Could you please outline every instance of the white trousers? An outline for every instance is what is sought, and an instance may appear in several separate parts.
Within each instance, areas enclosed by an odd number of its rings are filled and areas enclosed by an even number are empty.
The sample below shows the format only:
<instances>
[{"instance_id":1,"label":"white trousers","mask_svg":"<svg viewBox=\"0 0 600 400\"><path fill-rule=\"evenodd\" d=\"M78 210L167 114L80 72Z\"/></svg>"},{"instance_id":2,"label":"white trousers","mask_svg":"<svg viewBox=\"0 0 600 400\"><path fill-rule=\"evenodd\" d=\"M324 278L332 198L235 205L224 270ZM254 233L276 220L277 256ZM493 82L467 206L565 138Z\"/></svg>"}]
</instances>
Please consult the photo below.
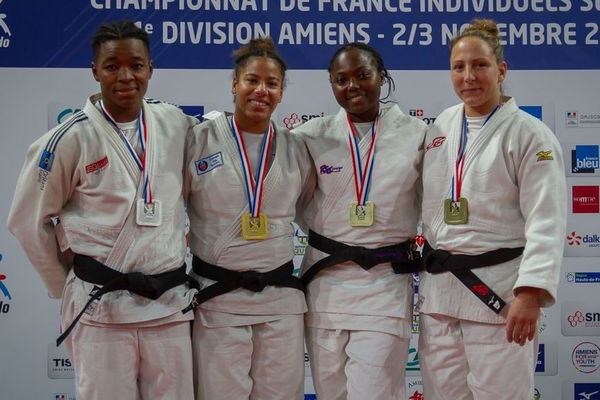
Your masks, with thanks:
<instances>
[{"instance_id":1,"label":"white trousers","mask_svg":"<svg viewBox=\"0 0 600 400\"><path fill-rule=\"evenodd\" d=\"M192 354L190 321L182 321L157 326L145 327L93 326L79 322L65 342L68 351L74 364L75 372L76 398L88 400L104 400L108 399L131 400L193 400Z\"/></svg>"},{"instance_id":2,"label":"white trousers","mask_svg":"<svg viewBox=\"0 0 600 400\"><path fill-rule=\"evenodd\" d=\"M306 328L306 343L308 351L315 389L319 400L405 400L405 368L408 356L409 340L391 334L371 331L336 330L313 328Z\"/></svg>"},{"instance_id":3,"label":"white trousers","mask_svg":"<svg viewBox=\"0 0 600 400\"><path fill-rule=\"evenodd\" d=\"M210 328L203 325L200 318L194 319L193 336L196 400L302 400L304 396L304 358L303 335L303 314L287 316L278 320L262 323L241 326Z\"/></svg>"},{"instance_id":4,"label":"white trousers","mask_svg":"<svg viewBox=\"0 0 600 400\"><path fill-rule=\"evenodd\" d=\"M489 324L463 320L436 314L420 314L419 358L424 390L424 399L431 400L524 400L533 399L535 366L537 359L537 338L533 341L529 341L523 346L506 341L506 324Z\"/></svg>"}]
</instances>

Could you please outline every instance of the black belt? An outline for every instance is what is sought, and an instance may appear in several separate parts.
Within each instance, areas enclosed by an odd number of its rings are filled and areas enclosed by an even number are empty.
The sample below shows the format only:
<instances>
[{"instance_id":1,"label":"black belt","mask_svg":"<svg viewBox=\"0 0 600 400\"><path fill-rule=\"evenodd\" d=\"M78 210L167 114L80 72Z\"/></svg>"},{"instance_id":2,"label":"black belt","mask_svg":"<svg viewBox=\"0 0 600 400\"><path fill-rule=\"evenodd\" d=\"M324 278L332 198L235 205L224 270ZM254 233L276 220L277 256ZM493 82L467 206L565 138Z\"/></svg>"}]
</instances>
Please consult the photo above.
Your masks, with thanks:
<instances>
[{"instance_id":1,"label":"black belt","mask_svg":"<svg viewBox=\"0 0 600 400\"><path fill-rule=\"evenodd\" d=\"M139 272L126 273L122 273L111 268L88 256L76 254L74 260L74 265L73 269L76 276L81 280L98 285L103 286L90 294L91 297L81 311L68 327L58 338L56 343L58 347L65 340L91 303L107 293L119 290L127 290L131 292L150 299L156 300L166 291L177 286L187 283L192 287L197 287L197 283L186 272L186 265L184 264L175 270L153 275L146 275Z\"/></svg>"},{"instance_id":2,"label":"black belt","mask_svg":"<svg viewBox=\"0 0 600 400\"><path fill-rule=\"evenodd\" d=\"M512 248L502 248L484 253L479 255L454 255L444 250L435 250L426 242L423 251L425 270L433 274L441 273L446 271L450 272L455 276L476 296L494 312L498 315L506 305L503 299L499 296L474 273L470 270L495 265L509 261L518 257L523 253L524 247Z\"/></svg>"},{"instance_id":3,"label":"black belt","mask_svg":"<svg viewBox=\"0 0 600 400\"><path fill-rule=\"evenodd\" d=\"M377 265L383 263L390 262L395 273L399 274L404 273L412 273L422 270L421 256L417 249L413 239L398 244L372 249L365 248L360 246L352 246L341 243L325 237L311 230L309 232L309 245L320 251L331 254L312 265L302 276L302 282L306 285L321 271L326 268L348 261L352 261L361 266L362 269L368 270Z\"/></svg>"},{"instance_id":4,"label":"black belt","mask_svg":"<svg viewBox=\"0 0 600 400\"><path fill-rule=\"evenodd\" d=\"M267 286L288 287L304 291L304 287L300 279L293 275L294 266L292 260L286 263L273 270L264 273L253 271L234 271L218 266L207 263L196 256L193 256L192 271L201 276L217 282L201 290L196 297L196 304L200 304L210 299L237 289L242 288L256 292L260 292Z\"/></svg>"}]
</instances>

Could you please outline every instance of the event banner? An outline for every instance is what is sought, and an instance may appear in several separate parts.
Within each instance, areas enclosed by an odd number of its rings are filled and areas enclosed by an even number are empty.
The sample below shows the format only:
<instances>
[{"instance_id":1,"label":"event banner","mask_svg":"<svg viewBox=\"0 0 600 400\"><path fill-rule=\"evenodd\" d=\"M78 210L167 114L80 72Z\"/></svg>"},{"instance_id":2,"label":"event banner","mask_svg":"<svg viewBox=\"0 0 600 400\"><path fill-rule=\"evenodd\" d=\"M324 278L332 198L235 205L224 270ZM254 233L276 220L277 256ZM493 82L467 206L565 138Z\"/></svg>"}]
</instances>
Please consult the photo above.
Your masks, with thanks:
<instances>
[{"instance_id":1,"label":"event banner","mask_svg":"<svg viewBox=\"0 0 600 400\"><path fill-rule=\"evenodd\" d=\"M291 69L324 69L333 50L343 44L355 41L368 43L387 56L388 68L396 70L447 70L449 40L472 18L483 17L497 20L511 69L531 70L548 69L600 69L600 0L78 0L57 8L56 2L41 2L18 0L0 0L0 67L88 67L91 59L89 44L94 31L102 21L131 19L150 34L155 65L160 68L195 69L229 69L232 50L258 36L272 36Z\"/></svg>"}]
</instances>

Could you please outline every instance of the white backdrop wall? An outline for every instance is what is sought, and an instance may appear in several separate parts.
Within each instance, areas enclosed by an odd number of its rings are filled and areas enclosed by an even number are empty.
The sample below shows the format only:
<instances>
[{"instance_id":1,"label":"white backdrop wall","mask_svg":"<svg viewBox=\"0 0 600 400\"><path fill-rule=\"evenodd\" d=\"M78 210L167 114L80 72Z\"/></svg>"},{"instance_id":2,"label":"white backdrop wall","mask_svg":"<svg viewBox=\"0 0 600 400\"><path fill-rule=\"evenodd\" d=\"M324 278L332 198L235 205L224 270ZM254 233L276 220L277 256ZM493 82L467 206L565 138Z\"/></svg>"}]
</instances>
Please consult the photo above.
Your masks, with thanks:
<instances>
[{"instance_id":1,"label":"white backdrop wall","mask_svg":"<svg viewBox=\"0 0 600 400\"><path fill-rule=\"evenodd\" d=\"M447 49L438 42L426 44L428 23L437 34L442 23L465 23L475 15L471 10L478 1L390 1L378 3L394 4L398 11L332 12L333 1L259 1L256 8L267 7L274 17L266 19L266 12L215 10L216 5L254 3L239 1L162 1L92 0L77 6L39 5L34 1L0 0L0 186L0 221L6 221L14 187L28 144L82 105L88 95L99 90L89 70L91 33L103 19L145 18L163 29L152 34L153 52L158 57L148 96L203 110L233 110L229 51L241 44L232 37L231 43L213 44L168 43L167 21L217 21L232 18L240 27L244 21L270 21L271 33L280 39L284 24L295 19L313 24L342 21L368 24L371 31L382 24L390 25L381 32L391 40L402 28L392 26L396 20L410 28L414 22L417 39L410 46L383 44L373 32L369 41L381 51L397 85L394 97L404 111L412 113L431 123L442 109L458 101L451 88L447 64ZM598 145L600 141L600 48L594 26L600 19L600 1L584 0L580 2L541 0L492 0L483 2L489 7L510 6L506 13L489 15L506 23L566 28L575 23L577 43L516 44L507 46L509 71L504 90L553 129L563 145L569 194L569 216L558 304L547 310L540 326L540 353L534 398L548 400L600 400L600 230ZM72 366L65 352L53 344L58 332L58 301L48 299L45 289L17 243L1 223L0 236L0 399L74 399ZM281 125L337 111L325 70L329 57L341 41L338 37L334 44L279 44L291 67L284 97L275 114ZM409 400L422 400L416 345L418 330L416 324L407 371L407 392ZM447 8L460 3L464 9L454 12L416 12L431 3ZM212 4L212 10L192 11L189 5ZM337 1L338 7L377 2ZM307 399L314 392L308 375L306 382ZM305 237L295 238L299 257ZM400 6L413 8L413 14L399 12ZM292 11L283 12L284 5L296 4ZM408 41L410 30L396 39ZM530 32L525 36L531 41L537 36ZM310 7L314 12L301 11L302 7ZM170 8L184 4L183 9ZM519 11L524 4L528 11Z\"/></svg>"}]
</instances>

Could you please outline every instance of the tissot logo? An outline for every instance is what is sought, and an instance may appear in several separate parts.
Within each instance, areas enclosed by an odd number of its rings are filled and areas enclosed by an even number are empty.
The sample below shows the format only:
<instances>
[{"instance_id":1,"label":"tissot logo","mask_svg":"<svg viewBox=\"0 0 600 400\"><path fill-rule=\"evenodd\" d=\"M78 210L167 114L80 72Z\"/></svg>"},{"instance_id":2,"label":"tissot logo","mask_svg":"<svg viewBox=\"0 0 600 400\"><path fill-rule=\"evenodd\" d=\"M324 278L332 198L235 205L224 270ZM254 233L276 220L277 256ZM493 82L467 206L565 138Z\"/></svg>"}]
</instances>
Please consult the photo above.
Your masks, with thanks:
<instances>
[{"instance_id":1,"label":"tissot logo","mask_svg":"<svg viewBox=\"0 0 600 400\"><path fill-rule=\"evenodd\" d=\"M420 119L426 123L426 124L430 125L434 123L436 119L435 117L426 116L426 114L425 110L420 108L415 108L417 109L409 109L409 115Z\"/></svg>"},{"instance_id":2,"label":"tissot logo","mask_svg":"<svg viewBox=\"0 0 600 400\"><path fill-rule=\"evenodd\" d=\"M599 186L572 186L572 207L573 213L600 213L599 198Z\"/></svg>"}]
</instances>

